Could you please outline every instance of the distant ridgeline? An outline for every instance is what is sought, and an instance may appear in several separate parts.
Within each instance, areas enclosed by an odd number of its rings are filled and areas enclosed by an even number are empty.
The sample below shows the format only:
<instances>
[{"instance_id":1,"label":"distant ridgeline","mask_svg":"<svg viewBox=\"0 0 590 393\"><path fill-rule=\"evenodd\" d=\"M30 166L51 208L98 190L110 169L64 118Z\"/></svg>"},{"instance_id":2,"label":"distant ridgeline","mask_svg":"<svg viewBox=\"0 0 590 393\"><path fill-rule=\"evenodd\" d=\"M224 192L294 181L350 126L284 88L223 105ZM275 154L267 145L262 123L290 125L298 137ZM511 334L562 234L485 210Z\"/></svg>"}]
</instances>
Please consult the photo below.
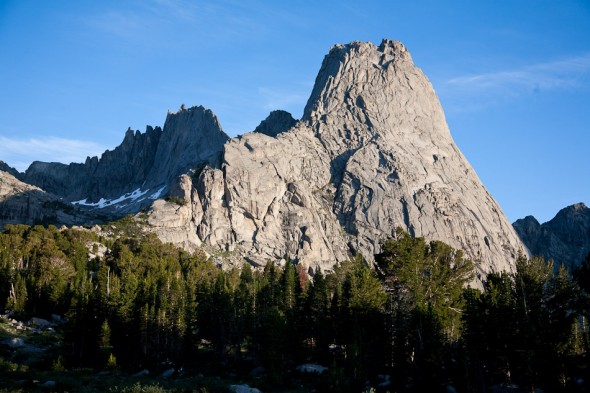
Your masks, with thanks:
<instances>
[{"instance_id":1,"label":"distant ridgeline","mask_svg":"<svg viewBox=\"0 0 590 393\"><path fill-rule=\"evenodd\" d=\"M541 225L532 215L518 220L513 225L517 233L533 255L539 255L555 261L556 267L563 264L571 270L579 266L590 251L590 209L581 202L567 207L559 211L553 219Z\"/></svg>"}]
</instances>

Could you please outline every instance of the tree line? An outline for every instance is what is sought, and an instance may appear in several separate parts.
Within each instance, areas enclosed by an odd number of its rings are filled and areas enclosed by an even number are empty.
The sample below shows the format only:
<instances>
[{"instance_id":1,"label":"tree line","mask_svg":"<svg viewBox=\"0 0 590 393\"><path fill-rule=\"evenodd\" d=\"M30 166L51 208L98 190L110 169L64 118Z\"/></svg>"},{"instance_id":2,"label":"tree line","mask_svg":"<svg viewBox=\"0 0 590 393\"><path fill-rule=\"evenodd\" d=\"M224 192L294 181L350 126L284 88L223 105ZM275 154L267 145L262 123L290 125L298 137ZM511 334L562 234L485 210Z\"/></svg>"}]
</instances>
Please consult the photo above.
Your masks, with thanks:
<instances>
[{"instance_id":1,"label":"tree line","mask_svg":"<svg viewBox=\"0 0 590 393\"><path fill-rule=\"evenodd\" d=\"M360 256L336 265L331 272L309 271L286 258L281 264L270 261L260 270L246 264L227 271L217 268L203 252L188 253L169 244L162 244L155 235L138 235L137 230L126 231L106 239L90 231L37 226L8 225L0 237L0 307L17 315L47 317L56 314L67 317L61 356L65 368L86 367L116 369L131 373L144 369L160 370L172 364L189 372L214 374L230 372L238 378L246 378L258 369L267 385L275 389L291 387L293 368L302 363L318 363L329 369L313 383L319 391L359 392L386 382L388 391L443 391L452 385L457 391L484 392L495 386L515 384L526 390L541 388L551 391L583 391L588 381L590 257L572 274L542 259L519 256L514 272L490 273L479 289L466 286L474 280L474 265L459 251L439 241L428 242L397 229L395 236L384 241L372 267ZM130 219L115 223L112 227L134 229ZM103 245L108 251L102 256L98 251Z\"/></svg>"}]
</instances>

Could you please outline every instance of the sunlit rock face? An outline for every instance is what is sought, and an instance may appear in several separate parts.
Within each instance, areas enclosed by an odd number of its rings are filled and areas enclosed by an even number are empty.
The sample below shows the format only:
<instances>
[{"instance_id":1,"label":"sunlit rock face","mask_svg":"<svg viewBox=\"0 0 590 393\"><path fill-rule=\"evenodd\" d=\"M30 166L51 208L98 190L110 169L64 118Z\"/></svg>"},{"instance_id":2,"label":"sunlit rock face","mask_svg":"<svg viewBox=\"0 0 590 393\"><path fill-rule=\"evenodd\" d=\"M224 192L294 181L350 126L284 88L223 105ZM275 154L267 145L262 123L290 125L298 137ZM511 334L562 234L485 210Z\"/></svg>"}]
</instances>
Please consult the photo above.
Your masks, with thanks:
<instances>
[{"instance_id":1,"label":"sunlit rock face","mask_svg":"<svg viewBox=\"0 0 590 393\"><path fill-rule=\"evenodd\" d=\"M253 133L231 140L224 145L222 162L219 168L203 172L193 185L201 202L196 210L197 233L201 241L228 250L236 250L250 260L259 263L287 256L307 265L326 269L358 252L368 257L379 251L380 243L400 226L414 235L443 241L463 250L476 262L478 273L512 269L518 251L525 249L498 205L485 188L452 139L439 101L429 81L414 64L406 48L399 42L384 40L379 46L358 42L333 47L324 60L302 119L288 131L271 136Z\"/></svg>"},{"instance_id":2,"label":"sunlit rock face","mask_svg":"<svg viewBox=\"0 0 590 393\"><path fill-rule=\"evenodd\" d=\"M227 261L259 265L288 256L309 268L331 269L334 264L360 253L370 260L380 249L380 242L394 234L396 226L431 240L441 240L466 253L475 263L480 278L493 271L512 270L519 250L526 250L508 221L452 139L439 101L429 81L414 64L408 50L400 42L385 40L379 46L360 42L334 46L325 57L301 120L296 121L285 111L275 111L253 132L231 139L224 133L215 115L204 107L182 108L176 113L169 113L163 129L149 127L145 133L128 131L122 144L100 158L90 158L83 164L33 164L21 178L60 196L80 209L103 212L115 216L144 211L149 228L164 240L192 249L202 247L212 252L222 249Z\"/></svg>"}]
</instances>

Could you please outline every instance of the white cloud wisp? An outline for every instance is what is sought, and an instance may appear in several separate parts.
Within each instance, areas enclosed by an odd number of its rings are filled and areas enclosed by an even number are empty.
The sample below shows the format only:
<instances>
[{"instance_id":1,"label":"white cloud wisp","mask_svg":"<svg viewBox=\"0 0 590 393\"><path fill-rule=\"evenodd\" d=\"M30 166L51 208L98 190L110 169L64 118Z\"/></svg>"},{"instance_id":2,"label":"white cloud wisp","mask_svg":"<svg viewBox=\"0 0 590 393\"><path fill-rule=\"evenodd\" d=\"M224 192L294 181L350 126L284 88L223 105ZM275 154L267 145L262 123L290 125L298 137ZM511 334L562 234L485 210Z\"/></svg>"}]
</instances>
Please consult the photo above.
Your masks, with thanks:
<instances>
[{"instance_id":1,"label":"white cloud wisp","mask_svg":"<svg viewBox=\"0 0 590 393\"><path fill-rule=\"evenodd\" d=\"M535 64L517 68L477 74L465 75L443 80L437 87L437 92L443 101L448 112L468 112L479 111L489 107L535 94L563 91L577 91L590 88L590 53L549 62Z\"/></svg>"},{"instance_id":2,"label":"white cloud wisp","mask_svg":"<svg viewBox=\"0 0 590 393\"><path fill-rule=\"evenodd\" d=\"M492 90L496 91L509 89L544 90L576 88L589 82L587 77L590 73L590 53L581 56L571 57L566 59L523 67L519 69L456 77L447 81L447 85L464 90Z\"/></svg>"},{"instance_id":3,"label":"white cloud wisp","mask_svg":"<svg viewBox=\"0 0 590 393\"><path fill-rule=\"evenodd\" d=\"M14 167L21 172L27 169L31 162L35 161L56 162L67 164L74 162L84 162L87 156L100 156L106 149L99 144L94 142L54 137L42 137L26 139L13 138L0 136L0 158L9 165Z\"/></svg>"}]
</instances>

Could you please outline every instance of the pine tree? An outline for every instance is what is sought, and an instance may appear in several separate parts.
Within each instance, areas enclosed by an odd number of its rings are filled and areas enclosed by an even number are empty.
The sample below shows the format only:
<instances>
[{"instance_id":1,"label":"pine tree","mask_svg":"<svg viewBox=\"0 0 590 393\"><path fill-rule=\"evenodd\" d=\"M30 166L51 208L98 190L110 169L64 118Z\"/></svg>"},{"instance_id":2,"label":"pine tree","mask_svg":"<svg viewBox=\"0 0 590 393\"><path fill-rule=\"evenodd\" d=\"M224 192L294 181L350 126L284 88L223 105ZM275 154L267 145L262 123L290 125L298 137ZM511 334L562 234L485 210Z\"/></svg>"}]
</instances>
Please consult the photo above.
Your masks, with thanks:
<instances>
[{"instance_id":1,"label":"pine tree","mask_svg":"<svg viewBox=\"0 0 590 393\"><path fill-rule=\"evenodd\" d=\"M296 287L297 281L295 268L292 262L288 258L285 263L285 267L281 277L281 291L282 295L281 306L281 310L286 313L289 313L295 307L297 294Z\"/></svg>"},{"instance_id":2,"label":"pine tree","mask_svg":"<svg viewBox=\"0 0 590 393\"><path fill-rule=\"evenodd\" d=\"M467 304L464 316L465 325L464 336L467 351L468 365L476 376L471 382L480 385L513 382L532 390L540 386L550 390L561 389L564 381L572 377L571 373L575 368L575 360L579 353L579 340L576 336L579 317L582 311L581 291L563 266L555 273L553 262L537 257L530 259L520 254L514 274L488 274L483 293L478 295L475 290L466 291Z\"/></svg>"},{"instance_id":3,"label":"pine tree","mask_svg":"<svg viewBox=\"0 0 590 393\"><path fill-rule=\"evenodd\" d=\"M109 361L112 356L113 358L113 347L111 344L111 330L107 320L104 320L101 326L100 333L98 340L99 355L98 364L105 366L109 366Z\"/></svg>"},{"instance_id":4,"label":"pine tree","mask_svg":"<svg viewBox=\"0 0 590 393\"><path fill-rule=\"evenodd\" d=\"M307 301L305 308L306 322L308 329L307 346L321 362L328 357L328 347L330 343L329 320L329 309L330 305L329 294L326 280L321 270L317 269L313 277L312 283L308 290Z\"/></svg>"},{"instance_id":5,"label":"pine tree","mask_svg":"<svg viewBox=\"0 0 590 393\"><path fill-rule=\"evenodd\" d=\"M375 369L376 364L381 365L385 364L388 352L388 348L380 338L385 337L386 324L384 318L384 309L387 299L386 292L377 278L359 254L349 265L347 269L342 291L342 305L341 312L345 313L344 319L345 323L346 350L348 363L356 388L360 388L369 375L370 370Z\"/></svg>"},{"instance_id":6,"label":"pine tree","mask_svg":"<svg viewBox=\"0 0 590 393\"><path fill-rule=\"evenodd\" d=\"M435 241L428 243L422 238L412 238L409 234L398 228L394 238L386 240L382 245L382 253L376 255L375 258L384 281L392 298L389 326L392 333L393 363L398 372L427 384L420 389L431 389L444 382L445 375L441 371L448 363L449 359L446 355L457 341L461 332L461 315L464 302L461 289L473 278L473 264L463 257L462 253L441 242Z\"/></svg>"}]
</instances>

